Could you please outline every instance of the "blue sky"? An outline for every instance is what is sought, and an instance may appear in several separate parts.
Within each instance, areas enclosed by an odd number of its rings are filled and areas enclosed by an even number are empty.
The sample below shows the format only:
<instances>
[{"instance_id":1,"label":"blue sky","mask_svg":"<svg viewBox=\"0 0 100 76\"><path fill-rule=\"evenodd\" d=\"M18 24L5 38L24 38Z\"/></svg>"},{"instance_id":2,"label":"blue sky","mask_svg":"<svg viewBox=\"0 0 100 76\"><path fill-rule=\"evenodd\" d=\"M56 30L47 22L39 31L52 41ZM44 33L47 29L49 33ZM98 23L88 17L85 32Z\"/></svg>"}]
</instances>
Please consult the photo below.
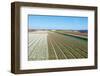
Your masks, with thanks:
<instances>
[{"instance_id":1,"label":"blue sky","mask_svg":"<svg viewBox=\"0 0 100 76\"><path fill-rule=\"evenodd\" d=\"M29 15L28 18L28 23L29 29L54 29L69 30L87 30L88 28L88 17L82 17L68 16L52 16L46 15L48 16L44 15Z\"/></svg>"}]
</instances>

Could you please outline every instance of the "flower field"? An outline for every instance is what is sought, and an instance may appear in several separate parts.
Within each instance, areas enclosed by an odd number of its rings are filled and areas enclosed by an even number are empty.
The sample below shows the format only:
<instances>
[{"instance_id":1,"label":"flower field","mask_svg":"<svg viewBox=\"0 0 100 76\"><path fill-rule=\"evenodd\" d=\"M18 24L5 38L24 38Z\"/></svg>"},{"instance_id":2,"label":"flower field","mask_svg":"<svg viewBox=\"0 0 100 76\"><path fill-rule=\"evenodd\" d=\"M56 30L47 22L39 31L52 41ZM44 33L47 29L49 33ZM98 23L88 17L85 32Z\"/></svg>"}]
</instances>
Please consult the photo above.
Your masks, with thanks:
<instances>
[{"instance_id":1,"label":"flower field","mask_svg":"<svg viewBox=\"0 0 100 76\"><path fill-rule=\"evenodd\" d=\"M83 36L85 35L82 35L82 34L78 32L78 34L76 37L77 32L76 31L74 36L74 32L71 32L71 35L70 32L62 31L64 30L60 31L54 31L50 30L48 31L33 31L29 32L28 43L28 60L50 60L65 59L76 59L87 58L88 56L88 41L86 33L84 38Z\"/></svg>"}]
</instances>

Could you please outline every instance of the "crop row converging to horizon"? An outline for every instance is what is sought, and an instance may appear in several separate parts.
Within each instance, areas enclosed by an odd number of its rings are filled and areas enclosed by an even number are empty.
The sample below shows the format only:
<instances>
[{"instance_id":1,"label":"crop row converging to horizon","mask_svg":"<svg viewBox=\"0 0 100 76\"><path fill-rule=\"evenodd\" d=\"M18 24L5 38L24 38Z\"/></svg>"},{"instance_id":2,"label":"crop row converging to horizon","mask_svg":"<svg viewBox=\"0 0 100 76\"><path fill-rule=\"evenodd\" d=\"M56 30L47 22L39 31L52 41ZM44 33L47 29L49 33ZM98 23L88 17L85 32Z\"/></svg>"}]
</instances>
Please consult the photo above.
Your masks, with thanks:
<instances>
[{"instance_id":1,"label":"crop row converging to horizon","mask_svg":"<svg viewBox=\"0 0 100 76\"><path fill-rule=\"evenodd\" d=\"M37 30L38 31L34 30L36 31L29 31L29 35L28 48L28 60L50 60L65 59L74 59L87 58L88 56L88 51L87 47L88 43L87 33L85 32L74 31L70 31L54 30L48 30L50 31L44 30L46 31L40 30L41 31Z\"/></svg>"}]
</instances>

